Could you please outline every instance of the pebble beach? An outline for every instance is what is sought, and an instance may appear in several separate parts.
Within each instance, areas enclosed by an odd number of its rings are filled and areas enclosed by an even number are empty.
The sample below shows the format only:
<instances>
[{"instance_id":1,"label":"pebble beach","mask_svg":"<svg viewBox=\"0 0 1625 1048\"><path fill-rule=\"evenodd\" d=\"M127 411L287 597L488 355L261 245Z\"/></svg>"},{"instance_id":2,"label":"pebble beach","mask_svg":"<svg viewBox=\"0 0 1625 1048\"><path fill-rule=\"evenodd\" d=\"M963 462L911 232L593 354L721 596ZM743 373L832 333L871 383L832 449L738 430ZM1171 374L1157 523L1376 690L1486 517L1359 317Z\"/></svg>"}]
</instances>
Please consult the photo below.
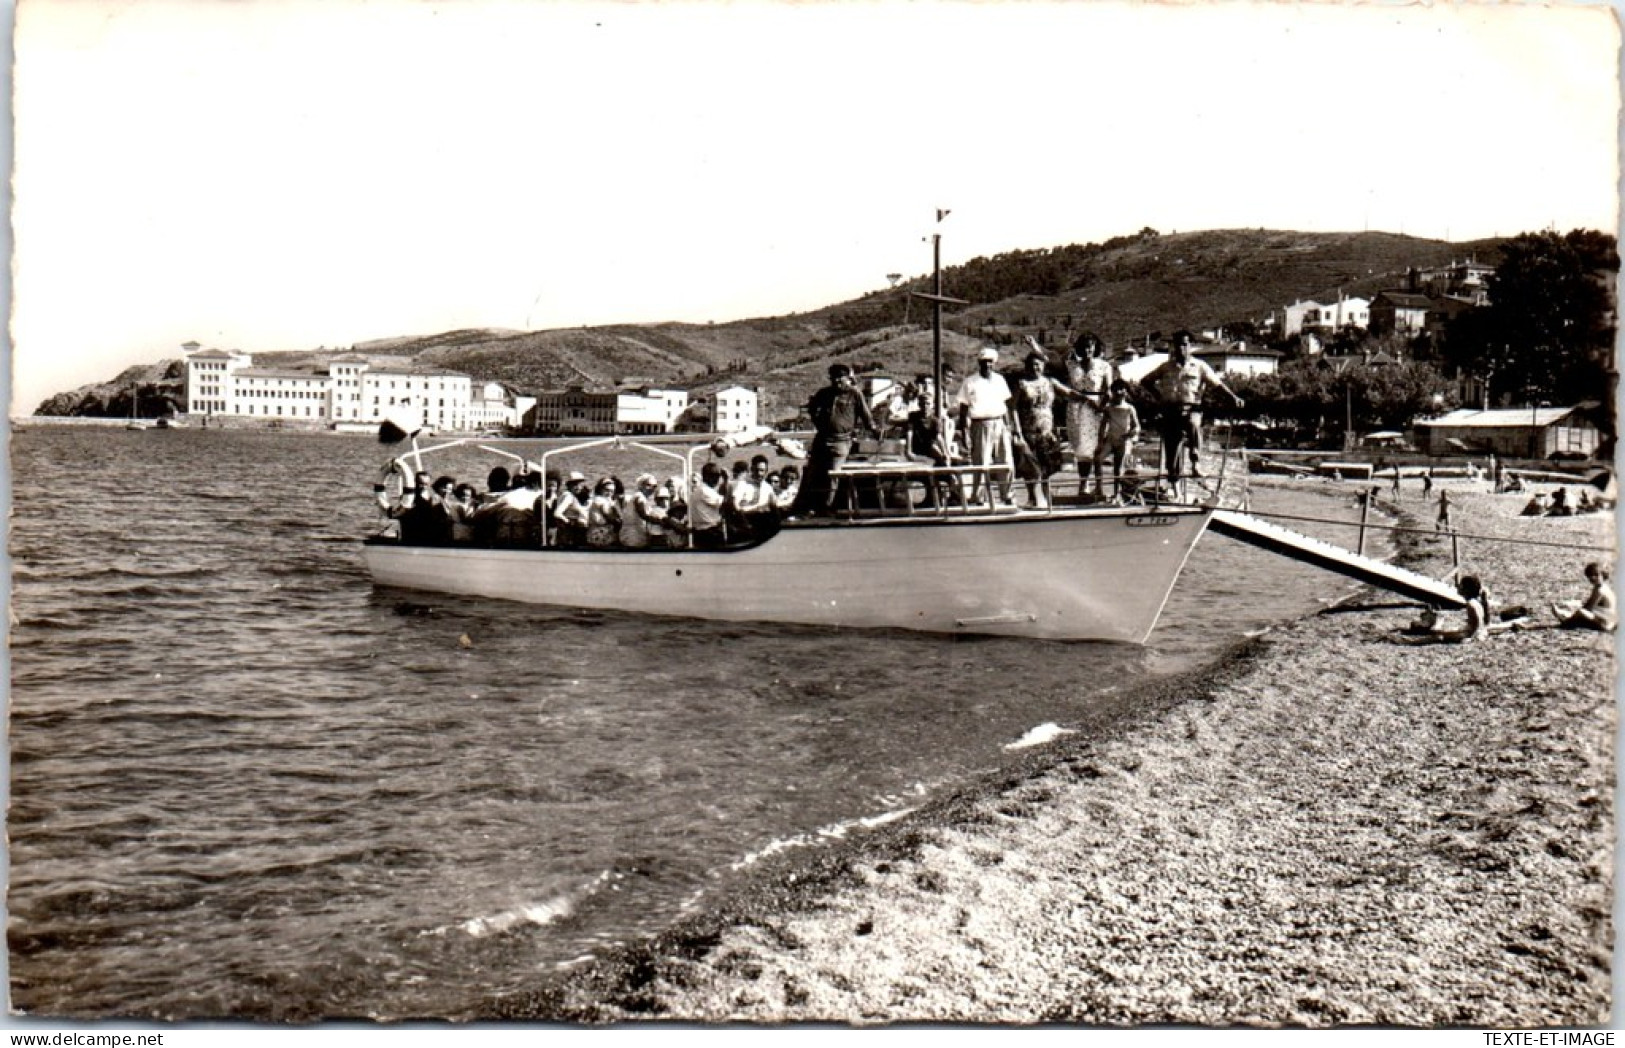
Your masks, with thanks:
<instances>
[{"instance_id":1,"label":"pebble beach","mask_svg":"<svg viewBox=\"0 0 1625 1048\"><path fill-rule=\"evenodd\" d=\"M1484 579L1498 607L1527 606L1531 625L1468 643L1409 646L1397 641L1417 608L1375 590L1247 642L1214 669L1142 690L1121 718L1012 755L1005 766L905 819L775 867L669 932L558 976L525 995L493 1001L478 1016L590 1022L911 1023L1258 1026L1542 1027L1607 1025L1612 1013L1615 685L1614 635L1556 629L1548 604L1585 595L1582 567L1614 546L1614 515L1520 518L1527 495L1488 495L1482 482L1449 482L1455 526L1466 536L1460 542L1462 570ZM1435 508L1413 487L1388 508L1421 532L1400 537L1401 562L1439 578L1452 570L1450 542L1431 533Z\"/></svg>"}]
</instances>

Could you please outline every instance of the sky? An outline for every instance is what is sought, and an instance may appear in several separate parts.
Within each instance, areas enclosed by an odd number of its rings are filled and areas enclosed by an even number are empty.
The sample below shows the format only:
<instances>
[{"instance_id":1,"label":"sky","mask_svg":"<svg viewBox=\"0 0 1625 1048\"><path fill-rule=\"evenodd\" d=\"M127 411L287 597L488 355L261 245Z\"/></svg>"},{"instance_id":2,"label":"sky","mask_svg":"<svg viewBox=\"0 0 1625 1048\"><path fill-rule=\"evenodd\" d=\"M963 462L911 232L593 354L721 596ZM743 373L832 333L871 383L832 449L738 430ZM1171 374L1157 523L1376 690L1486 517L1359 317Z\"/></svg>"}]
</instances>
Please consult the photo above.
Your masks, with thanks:
<instances>
[{"instance_id":1,"label":"sky","mask_svg":"<svg viewBox=\"0 0 1625 1048\"><path fill-rule=\"evenodd\" d=\"M1097 241L1150 226L1163 232L1243 227L1331 231L1382 230L1455 241L1551 227L1618 229L1619 31L1611 7L1594 5L1120 4L1085 0L609 3L471 0L442 4L404 0L20 0L15 17L12 416L30 413L44 397L179 353L182 342L253 351L312 348L471 326L529 330L613 322L722 321L812 309L886 286L886 274L930 271L930 234L941 232L945 266L1001 251Z\"/></svg>"}]
</instances>

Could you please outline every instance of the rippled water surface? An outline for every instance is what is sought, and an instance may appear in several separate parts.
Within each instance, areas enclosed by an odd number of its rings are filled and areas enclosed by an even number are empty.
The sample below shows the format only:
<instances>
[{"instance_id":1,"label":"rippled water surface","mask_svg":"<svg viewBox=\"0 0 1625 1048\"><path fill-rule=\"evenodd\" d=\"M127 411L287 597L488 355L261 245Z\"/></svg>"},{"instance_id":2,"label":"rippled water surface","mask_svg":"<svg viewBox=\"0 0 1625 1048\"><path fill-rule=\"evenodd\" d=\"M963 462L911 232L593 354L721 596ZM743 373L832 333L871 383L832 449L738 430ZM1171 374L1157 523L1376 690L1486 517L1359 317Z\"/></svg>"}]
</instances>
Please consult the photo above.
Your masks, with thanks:
<instances>
[{"instance_id":1,"label":"rippled water surface","mask_svg":"<svg viewBox=\"0 0 1625 1048\"><path fill-rule=\"evenodd\" d=\"M10 962L15 1006L42 1014L285 1017L455 1015L611 943L660 930L769 851L810 846L911 806L1004 756L1002 747L1044 723L1082 726L1125 686L1204 663L1247 631L1309 611L1347 589L1341 581L1212 535L1202 541L1147 648L694 623L374 589L362 569L356 541L376 524L369 488L386 453L366 439L295 433L41 428L13 434ZM1353 516L1347 504L1295 494L1290 508Z\"/></svg>"}]
</instances>

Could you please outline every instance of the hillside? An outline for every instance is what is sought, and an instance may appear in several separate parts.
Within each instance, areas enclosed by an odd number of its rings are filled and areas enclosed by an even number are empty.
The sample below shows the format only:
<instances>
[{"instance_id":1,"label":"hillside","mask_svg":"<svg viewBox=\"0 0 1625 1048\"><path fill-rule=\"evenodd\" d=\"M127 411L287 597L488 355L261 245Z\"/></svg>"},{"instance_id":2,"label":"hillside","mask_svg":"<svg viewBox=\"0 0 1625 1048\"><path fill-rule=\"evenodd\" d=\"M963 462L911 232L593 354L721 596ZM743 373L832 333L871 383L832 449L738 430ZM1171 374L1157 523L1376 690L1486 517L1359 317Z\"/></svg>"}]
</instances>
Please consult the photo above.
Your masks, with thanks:
<instances>
[{"instance_id":1,"label":"hillside","mask_svg":"<svg viewBox=\"0 0 1625 1048\"><path fill-rule=\"evenodd\" d=\"M1261 319L1297 299L1370 294L1403 283L1407 268L1434 266L1469 257L1494 264L1500 241L1455 244L1385 233L1307 233L1261 230L1221 230L1161 235L1146 231L1096 244L1016 251L951 266L944 271L944 291L972 304L945 313L945 352L957 368L981 341L1039 332L1051 346L1090 329L1118 348L1131 338ZM411 358L531 392L573 384L602 387L628 380L676 386L701 394L733 381L761 387L771 398L770 412L789 413L823 382L824 367L836 359L907 375L925 369L930 363L929 308L908 292L929 289L929 273L889 289L801 314L712 324L615 325L534 332L471 329L358 343L350 352ZM40 414L115 414L116 390L105 384L58 395L41 405ZM339 351L256 353L256 362L288 366L323 362Z\"/></svg>"}]
</instances>

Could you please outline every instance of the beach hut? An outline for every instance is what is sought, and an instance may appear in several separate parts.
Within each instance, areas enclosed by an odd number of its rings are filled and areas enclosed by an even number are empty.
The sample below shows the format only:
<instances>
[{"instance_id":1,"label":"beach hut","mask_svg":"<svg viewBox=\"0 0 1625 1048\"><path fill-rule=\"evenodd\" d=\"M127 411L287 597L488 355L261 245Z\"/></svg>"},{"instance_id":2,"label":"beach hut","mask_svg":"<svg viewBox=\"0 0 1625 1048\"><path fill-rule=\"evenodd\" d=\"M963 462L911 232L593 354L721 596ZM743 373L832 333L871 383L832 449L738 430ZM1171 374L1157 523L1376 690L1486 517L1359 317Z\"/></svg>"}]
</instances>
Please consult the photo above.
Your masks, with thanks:
<instances>
[{"instance_id":1,"label":"beach hut","mask_svg":"<svg viewBox=\"0 0 1625 1048\"><path fill-rule=\"evenodd\" d=\"M1417 422L1416 427L1422 451L1434 455L1453 454L1465 450L1523 458L1582 457L1594 454L1601 436L1583 406L1489 409L1461 409L1432 420Z\"/></svg>"}]
</instances>

